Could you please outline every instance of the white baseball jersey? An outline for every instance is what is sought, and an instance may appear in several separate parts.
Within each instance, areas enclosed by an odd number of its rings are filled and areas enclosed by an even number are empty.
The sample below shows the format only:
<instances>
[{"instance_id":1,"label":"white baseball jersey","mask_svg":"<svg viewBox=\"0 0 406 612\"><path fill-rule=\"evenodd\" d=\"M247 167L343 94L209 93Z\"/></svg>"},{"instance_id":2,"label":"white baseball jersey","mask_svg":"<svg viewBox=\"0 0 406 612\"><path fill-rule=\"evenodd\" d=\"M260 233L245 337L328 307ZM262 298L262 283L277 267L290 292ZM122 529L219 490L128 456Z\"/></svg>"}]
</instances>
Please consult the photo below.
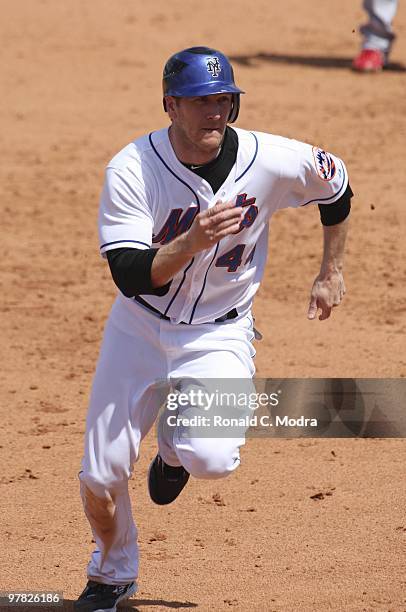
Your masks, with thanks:
<instances>
[{"instance_id":1,"label":"white baseball jersey","mask_svg":"<svg viewBox=\"0 0 406 612\"><path fill-rule=\"evenodd\" d=\"M282 208L303 206L313 203L329 204L338 200L344 193L348 184L347 172L341 159L311 145L278 136L234 128L238 136L238 151L236 163L218 192L214 194L208 182L184 166L177 158L171 145L167 128L135 140L115 156L107 166L105 183L101 198L99 219L100 247L103 256L108 250L120 247L147 248L160 248L188 229L199 212L211 207L219 200L232 201L246 211L237 233L223 239L211 248L199 253L174 277L169 290L165 296L141 295L146 302L176 323L185 322L191 324L211 322L235 308L241 316L248 312L263 275L267 254L269 220L274 212Z\"/></svg>"}]
</instances>

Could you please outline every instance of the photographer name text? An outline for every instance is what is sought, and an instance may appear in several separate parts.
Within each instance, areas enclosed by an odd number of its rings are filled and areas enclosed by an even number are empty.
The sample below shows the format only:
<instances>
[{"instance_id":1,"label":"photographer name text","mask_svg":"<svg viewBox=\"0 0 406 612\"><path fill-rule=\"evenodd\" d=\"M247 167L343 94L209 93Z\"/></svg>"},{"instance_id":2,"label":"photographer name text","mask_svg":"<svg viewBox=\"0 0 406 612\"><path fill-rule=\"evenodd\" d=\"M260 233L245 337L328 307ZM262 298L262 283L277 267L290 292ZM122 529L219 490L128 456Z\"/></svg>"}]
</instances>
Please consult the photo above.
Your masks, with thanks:
<instances>
[{"instance_id":1,"label":"photographer name text","mask_svg":"<svg viewBox=\"0 0 406 612\"><path fill-rule=\"evenodd\" d=\"M315 418L309 418L304 416L290 417L286 415L282 416L277 415L273 418L269 415L248 415L243 417L227 418L220 415L209 416L201 415L196 415L189 418L173 414L167 417L167 422L170 427L242 427L246 428L253 427L318 427L318 420Z\"/></svg>"}]
</instances>

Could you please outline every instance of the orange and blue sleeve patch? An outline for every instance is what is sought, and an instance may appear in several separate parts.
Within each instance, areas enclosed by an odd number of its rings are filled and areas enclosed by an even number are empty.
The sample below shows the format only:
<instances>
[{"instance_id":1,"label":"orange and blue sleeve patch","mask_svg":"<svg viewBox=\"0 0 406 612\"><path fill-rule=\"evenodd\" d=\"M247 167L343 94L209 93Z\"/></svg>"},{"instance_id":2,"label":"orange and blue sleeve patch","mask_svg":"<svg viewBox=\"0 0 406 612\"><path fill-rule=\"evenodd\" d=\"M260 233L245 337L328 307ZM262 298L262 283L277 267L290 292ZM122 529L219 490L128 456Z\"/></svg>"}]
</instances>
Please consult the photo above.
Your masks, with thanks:
<instances>
[{"instance_id":1,"label":"orange and blue sleeve patch","mask_svg":"<svg viewBox=\"0 0 406 612\"><path fill-rule=\"evenodd\" d=\"M331 155L327 152L317 147L313 147L312 151L317 172L318 176L324 181L328 181L332 180L336 173L336 165Z\"/></svg>"}]
</instances>

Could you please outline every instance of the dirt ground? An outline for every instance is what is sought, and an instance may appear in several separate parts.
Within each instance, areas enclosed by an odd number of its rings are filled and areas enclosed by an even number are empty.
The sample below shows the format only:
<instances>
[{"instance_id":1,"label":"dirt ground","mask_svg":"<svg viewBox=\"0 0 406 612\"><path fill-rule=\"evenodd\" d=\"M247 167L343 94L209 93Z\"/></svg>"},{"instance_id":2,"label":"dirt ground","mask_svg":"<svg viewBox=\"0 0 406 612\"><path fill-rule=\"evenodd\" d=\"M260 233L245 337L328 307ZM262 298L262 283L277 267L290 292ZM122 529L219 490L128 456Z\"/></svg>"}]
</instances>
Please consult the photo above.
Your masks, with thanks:
<instances>
[{"instance_id":1,"label":"dirt ground","mask_svg":"<svg viewBox=\"0 0 406 612\"><path fill-rule=\"evenodd\" d=\"M164 61L176 50L200 43L219 48L233 58L237 81L245 91L238 126L292 137L328 148L346 161L355 197L346 260L347 296L328 322L306 320L308 294L320 260L322 237L317 208L279 212L272 222L268 272L255 303L255 317L265 339L257 345L257 375L273 377L402 377L406 376L404 239L406 178L406 71L406 4L401 2L394 24L397 35L390 69L379 75L356 75L348 68L359 44L358 26L364 19L360 1L322 2L300 0L206 3L155 0L146 5L135 1L1 0L0 190L2 210L3 262L1 269L0 511L0 590L63 590L67 611L85 584L87 560L93 545L79 497L77 475L80 463L87 401L104 323L115 293L106 265L99 257L96 218L104 167L116 151L139 135L168 124L161 106L161 72ZM140 534L141 568L138 593L124 609L146 612L170 609L347 612L406 611L405 537L405 441L401 439L248 439L241 468L226 481L191 481L178 501L165 509L153 505L146 492L146 472L157 445L153 433L146 440L130 488Z\"/></svg>"}]
</instances>

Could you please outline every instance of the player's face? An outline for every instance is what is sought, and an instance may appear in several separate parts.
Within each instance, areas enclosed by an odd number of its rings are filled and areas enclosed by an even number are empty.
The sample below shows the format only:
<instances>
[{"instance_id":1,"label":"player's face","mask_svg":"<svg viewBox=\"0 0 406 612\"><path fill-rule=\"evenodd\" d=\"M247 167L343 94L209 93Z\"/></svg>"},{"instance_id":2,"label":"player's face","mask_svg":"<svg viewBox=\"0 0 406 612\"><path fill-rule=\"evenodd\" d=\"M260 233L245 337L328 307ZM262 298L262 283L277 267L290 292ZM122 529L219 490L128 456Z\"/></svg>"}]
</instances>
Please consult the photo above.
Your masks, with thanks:
<instances>
[{"instance_id":1,"label":"player's face","mask_svg":"<svg viewBox=\"0 0 406 612\"><path fill-rule=\"evenodd\" d=\"M216 156L223 139L232 103L232 94L215 94L214 95L188 98L179 98L167 97L167 104L168 112L172 122L171 131L171 138L175 147L175 151L182 161L192 163L205 163Z\"/></svg>"}]
</instances>

